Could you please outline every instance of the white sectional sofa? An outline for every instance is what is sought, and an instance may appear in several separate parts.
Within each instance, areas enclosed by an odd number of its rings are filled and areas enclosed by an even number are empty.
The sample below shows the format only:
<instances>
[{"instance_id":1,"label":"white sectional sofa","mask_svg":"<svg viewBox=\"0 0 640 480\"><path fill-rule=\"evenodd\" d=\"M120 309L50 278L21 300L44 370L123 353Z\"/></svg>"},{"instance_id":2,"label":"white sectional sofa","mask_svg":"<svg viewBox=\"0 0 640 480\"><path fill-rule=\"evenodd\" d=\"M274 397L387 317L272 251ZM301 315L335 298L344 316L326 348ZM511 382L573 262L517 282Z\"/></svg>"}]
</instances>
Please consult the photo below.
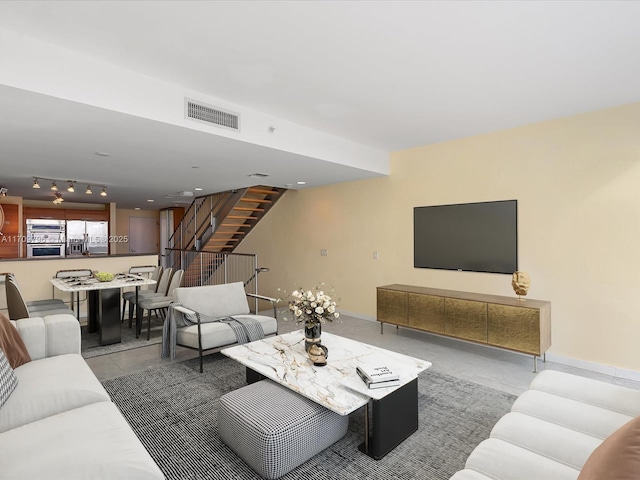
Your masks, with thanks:
<instances>
[{"instance_id":1,"label":"white sectional sofa","mask_svg":"<svg viewBox=\"0 0 640 480\"><path fill-rule=\"evenodd\" d=\"M33 360L14 369L19 383L0 410L0 479L164 479L163 474L145 449L80 354L80 329L77 319L67 314L22 319L13 321Z\"/></svg>"},{"instance_id":2,"label":"white sectional sofa","mask_svg":"<svg viewBox=\"0 0 640 480\"><path fill-rule=\"evenodd\" d=\"M501 418L494 427L489 438L478 445L467 459L465 468L454 475L451 480L519 480L573 480L577 479L590 456L602 442L621 427L640 415L640 391L556 371L546 370L537 375L528 389L515 402L510 413ZM639 438L633 448L638 451ZM634 460L638 464L637 451Z\"/></svg>"}]
</instances>

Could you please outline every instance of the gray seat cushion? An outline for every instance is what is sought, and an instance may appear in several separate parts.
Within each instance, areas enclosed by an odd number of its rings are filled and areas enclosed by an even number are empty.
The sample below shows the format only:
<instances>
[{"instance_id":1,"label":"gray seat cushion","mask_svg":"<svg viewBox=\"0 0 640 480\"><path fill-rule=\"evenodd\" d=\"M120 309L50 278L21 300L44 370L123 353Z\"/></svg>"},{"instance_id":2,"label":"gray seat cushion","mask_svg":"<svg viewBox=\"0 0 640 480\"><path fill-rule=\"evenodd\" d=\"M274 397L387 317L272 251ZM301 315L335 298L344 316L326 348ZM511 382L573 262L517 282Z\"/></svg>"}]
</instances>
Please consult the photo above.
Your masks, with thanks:
<instances>
[{"instance_id":1,"label":"gray seat cushion","mask_svg":"<svg viewBox=\"0 0 640 480\"><path fill-rule=\"evenodd\" d=\"M227 323L221 322L211 322L201 324L202 340L202 346L203 350L217 348L236 343L237 340L233 330ZM197 325L192 325L177 330L177 343L180 345L198 349L198 329ZM233 318L249 318L258 321L262 325L265 336L271 335L277 333L277 322L275 318L262 315L234 315Z\"/></svg>"}]
</instances>

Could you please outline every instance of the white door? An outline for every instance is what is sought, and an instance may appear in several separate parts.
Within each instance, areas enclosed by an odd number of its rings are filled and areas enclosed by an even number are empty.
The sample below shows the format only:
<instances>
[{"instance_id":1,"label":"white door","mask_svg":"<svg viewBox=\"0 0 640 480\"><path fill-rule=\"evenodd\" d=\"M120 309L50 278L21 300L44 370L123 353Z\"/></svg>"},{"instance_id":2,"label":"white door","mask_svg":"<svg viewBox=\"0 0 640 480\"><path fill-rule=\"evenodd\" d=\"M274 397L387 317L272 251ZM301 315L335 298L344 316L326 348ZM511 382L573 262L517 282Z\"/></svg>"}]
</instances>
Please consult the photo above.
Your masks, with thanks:
<instances>
[{"instance_id":1,"label":"white door","mask_svg":"<svg viewBox=\"0 0 640 480\"><path fill-rule=\"evenodd\" d=\"M158 222L156 218L146 217L129 217L129 253L143 254L154 253L158 253Z\"/></svg>"},{"instance_id":2,"label":"white door","mask_svg":"<svg viewBox=\"0 0 640 480\"><path fill-rule=\"evenodd\" d=\"M161 265L165 268L173 264L173 260L170 256L170 253L165 250L170 247L169 242L174 230L173 220L174 218L174 213L172 209L160 210L160 247Z\"/></svg>"}]
</instances>

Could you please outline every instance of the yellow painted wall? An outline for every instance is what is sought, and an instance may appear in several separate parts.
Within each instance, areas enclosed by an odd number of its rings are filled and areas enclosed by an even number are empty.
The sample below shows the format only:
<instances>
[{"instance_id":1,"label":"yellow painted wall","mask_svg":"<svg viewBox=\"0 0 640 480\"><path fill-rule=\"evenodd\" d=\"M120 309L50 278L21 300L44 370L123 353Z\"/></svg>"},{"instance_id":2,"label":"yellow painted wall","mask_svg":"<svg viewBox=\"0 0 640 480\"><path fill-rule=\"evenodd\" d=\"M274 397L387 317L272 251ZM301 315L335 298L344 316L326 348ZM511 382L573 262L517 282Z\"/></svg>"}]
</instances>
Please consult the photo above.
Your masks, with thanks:
<instances>
[{"instance_id":1,"label":"yellow painted wall","mask_svg":"<svg viewBox=\"0 0 640 480\"><path fill-rule=\"evenodd\" d=\"M552 301L552 355L640 372L638 344L640 337L640 281L637 274L640 263L640 103L394 153L391 157L391 176L288 193L244 240L239 251L257 253L260 264L272 270L260 276L261 293L276 296L297 286L312 287L320 281L335 285L340 309L374 319L376 312L376 286L399 283L501 295L514 295L508 275L445 271L413 268L413 207L442 204L517 199L519 211L519 266L530 274L532 282L528 297ZM328 249L328 257L320 256L320 249ZM373 251L379 251L379 260L373 260Z\"/></svg>"},{"instance_id":2,"label":"yellow painted wall","mask_svg":"<svg viewBox=\"0 0 640 480\"><path fill-rule=\"evenodd\" d=\"M9 272L14 273L22 294L27 301L50 298L54 296L69 302L70 294L54 290L49 280L54 277L56 272L60 270L77 269L88 269L105 272L116 273L127 272L131 266L146 265L158 265L158 255L141 255L139 256L97 257L81 257L61 259L24 259L14 261L10 260L0 262L0 272ZM4 284L0 284L0 310L6 314L6 301ZM81 314L85 315L85 304L84 301L81 305ZM80 298L85 299L84 294Z\"/></svg>"}]
</instances>

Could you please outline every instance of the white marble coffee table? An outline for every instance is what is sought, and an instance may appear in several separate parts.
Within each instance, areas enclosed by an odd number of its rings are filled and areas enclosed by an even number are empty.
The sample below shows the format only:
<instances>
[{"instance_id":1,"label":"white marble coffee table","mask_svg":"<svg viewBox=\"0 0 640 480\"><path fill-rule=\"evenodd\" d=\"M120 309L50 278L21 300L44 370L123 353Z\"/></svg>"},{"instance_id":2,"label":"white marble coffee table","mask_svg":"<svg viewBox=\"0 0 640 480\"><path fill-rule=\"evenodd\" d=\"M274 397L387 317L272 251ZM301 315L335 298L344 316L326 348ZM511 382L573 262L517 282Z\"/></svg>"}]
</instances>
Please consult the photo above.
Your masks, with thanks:
<instances>
[{"instance_id":1,"label":"white marble coffee table","mask_svg":"<svg viewBox=\"0 0 640 480\"><path fill-rule=\"evenodd\" d=\"M322 336L322 344L328 348L327 366L314 366L304 350L304 334L302 330L293 332L223 349L221 353L247 366L247 382L259 380L261 375L286 387L341 415L346 415L365 406L365 441L360 449L374 458L380 459L417 429L417 375L431 366L429 362L324 332ZM366 363L384 364L400 374L400 386L375 389L369 389L356 373L355 366ZM373 411L370 420L370 407Z\"/></svg>"}]
</instances>

